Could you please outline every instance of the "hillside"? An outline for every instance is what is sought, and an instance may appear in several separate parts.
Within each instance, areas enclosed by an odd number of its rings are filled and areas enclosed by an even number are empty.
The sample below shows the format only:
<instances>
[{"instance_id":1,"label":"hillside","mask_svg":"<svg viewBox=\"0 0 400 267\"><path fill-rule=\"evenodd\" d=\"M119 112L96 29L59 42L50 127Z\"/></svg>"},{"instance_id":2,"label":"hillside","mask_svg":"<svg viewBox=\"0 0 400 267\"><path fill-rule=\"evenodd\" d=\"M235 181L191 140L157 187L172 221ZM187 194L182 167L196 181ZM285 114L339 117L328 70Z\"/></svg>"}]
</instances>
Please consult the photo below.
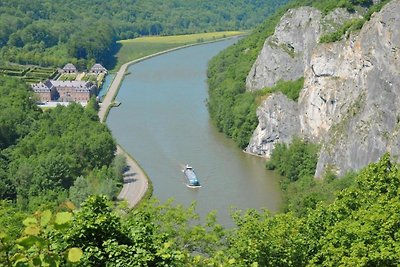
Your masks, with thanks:
<instances>
[{"instance_id":1,"label":"hillside","mask_svg":"<svg viewBox=\"0 0 400 267\"><path fill-rule=\"evenodd\" d=\"M68 62L72 62L79 66L89 65L95 61L109 66L113 64L113 55L118 48L116 40L152 35L169 35L218 31L251 29L260 23L279 6L287 2L275 0L261 1L196 1L170 0L166 1L156 0L121 1L117 0L106 1L102 0L77 1L79 0L66 1L36 0L31 1L23 0L12 1L8 0L0 2L0 56L2 61L24 64L37 64L43 66L61 66Z\"/></svg>"}]
</instances>

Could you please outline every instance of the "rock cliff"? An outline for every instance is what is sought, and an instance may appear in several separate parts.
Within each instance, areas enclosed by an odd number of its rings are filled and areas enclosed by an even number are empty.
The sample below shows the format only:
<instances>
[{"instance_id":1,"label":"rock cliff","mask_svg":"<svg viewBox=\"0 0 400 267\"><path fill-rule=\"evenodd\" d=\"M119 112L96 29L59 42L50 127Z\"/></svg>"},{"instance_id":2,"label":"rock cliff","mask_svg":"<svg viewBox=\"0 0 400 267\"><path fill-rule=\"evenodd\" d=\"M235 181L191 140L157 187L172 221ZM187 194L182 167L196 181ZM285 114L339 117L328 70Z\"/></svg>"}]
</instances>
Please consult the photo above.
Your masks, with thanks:
<instances>
[{"instance_id":1,"label":"rock cliff","mask_svg":"<svg viewBox=\"0 0 400 267\"><path fill-rule=\"evenodd\" d=\"M275 30L274 34L266 39L264 46L249 74L246 80L246 85L249 90L258 90L263 88L273 86L278 80L296 80L303 76L305 66L309 64L310 57L313 49L316 45L321 35L335 30L337 26L354 17L359 17L357 13L351 14L341 8L337 9L323 17L320 11L311 7L300 7L302 8L288 10L281 19Z\"/></svg>"},{"instance_id":2,"label":"rock cliff","mask_svg":"<svg viewBox=\"0 0 400 267\"><path fill-rule=\"evenodd\" d=\"M265 157L269 157L274 147L277 142L282 142L287 144L291 142L292 136L299 132L300 128L300 125L298 117L298 107L297 103L289 99L281 93L273 94L267 98L257 110L257 115L259 119L259 123L250 143L246 149L248 153L254 154Z\"/></svg>"},{"instance_id":3,"label":"rock cliff","mask_svg":"<svg viewBox=\"0 0 400 267\"><path fill-rule=\"evenodd\" d=\"M321 176L328 165L333 167L340 175L349 170L357 170L376 160L388 150L393 156L400 156L400 11L400 0L393 0L371 18L363 27L360 32L351 35L342 41L326 44L308 43L302 51L308 51L310 56L305 56L308 52L302 52L302 71L300 75L304 75L305 81L298 103L292 102L281 95L274 103L275 96L271 96L264 101L257 113L260 122L246 150L259 155L269 156L276 142L290 142L291 138L296 135L321 143L321 150L317 167L316 176ZM282 73L276 78L264 79L269 75L254 76L254 70L263 64L261 58L274 58L276 55L261 55L249 75L247 86L252 90L271 84L280 79L287 79ZM317 30L314 23L310 23L310 28L320 33L328 29L322 23ZM317 12L309 10L312 20L318 18ZM278 69L283 73L284 69L272 65L267 69ZM268 38L264 50L268 52ZM297 127L287 127L288 123ZM287 22L282 19L280 25ZM253 78L258 81L248 82Z\"/></svg>"}]
</instances>

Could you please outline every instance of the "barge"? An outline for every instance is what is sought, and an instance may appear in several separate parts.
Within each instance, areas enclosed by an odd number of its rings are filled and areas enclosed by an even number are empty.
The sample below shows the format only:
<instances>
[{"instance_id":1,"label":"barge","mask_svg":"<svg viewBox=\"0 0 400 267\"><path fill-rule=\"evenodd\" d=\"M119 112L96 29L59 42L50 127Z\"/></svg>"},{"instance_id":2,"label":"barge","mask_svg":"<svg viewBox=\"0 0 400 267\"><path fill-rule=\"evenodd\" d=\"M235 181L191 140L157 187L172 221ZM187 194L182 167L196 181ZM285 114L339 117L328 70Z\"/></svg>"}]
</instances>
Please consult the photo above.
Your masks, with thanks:
<instances>
[{"instance_id":1,"label":"barge","mask_svg":"<svg viewBox=\"0 0 400 267\"><path fill-rule=\"evenodd\" d=\"M188 182L187 186L193 188L197 187L201 187L199 180L198 180L193 168L187 164L186 164L185 168L182 171L188 180Z\"/></svg>"}]
</instances>

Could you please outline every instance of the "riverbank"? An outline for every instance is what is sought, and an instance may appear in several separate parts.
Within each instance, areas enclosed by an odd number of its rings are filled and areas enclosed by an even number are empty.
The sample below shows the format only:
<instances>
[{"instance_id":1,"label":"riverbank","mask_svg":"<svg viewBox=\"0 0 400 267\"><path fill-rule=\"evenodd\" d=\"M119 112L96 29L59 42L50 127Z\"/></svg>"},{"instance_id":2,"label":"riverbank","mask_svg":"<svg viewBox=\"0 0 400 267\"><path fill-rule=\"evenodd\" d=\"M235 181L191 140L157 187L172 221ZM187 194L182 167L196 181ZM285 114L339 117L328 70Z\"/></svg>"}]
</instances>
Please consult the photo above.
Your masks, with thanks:
<instances>
[{"instance_id":1,"label":"riverbank","mask_svg":"<svg viewBox=\"0 0 400 267\"><path fill-rule=\"evenodd\" d=\"M124 63L150 55L162 51L190 44L202 44L210 41L221 40L224 38L243 35L249 32L237 31L225 31L223 32L215 32L195 34L178 35L168 36L148 36L135 38L133 39L121 40L116 43L121 46L115 56L117 61L114 68L108 71L112 73L117 72Z\"/></svg>"},{"instance_id":2,"label":"riverbank","mask_svg":"<svg viewBox=\"0 0 400 267\"><path fill-rule=\"evenodd\" d=\"M135 160L132 156L127 153L120 145L117 145L117 149L116 154L125 156L128 169L124 174L124 178L123 187L119 195L118 194L118 199L127 201L130 208L132 208L137 205L146 194L150 197L151 195L151 191L149 191L149 182L150 180L145 172ZM100 106L98 114L100 122L105 123L108 113L118 92L121 83L125 75L126 70L129 65L135 62L128 62L122 66L115 76Z\"/></svg>"},{"instance_id":3,"label":"riverbank","mask_svg":"<svg viewBox=\"0 0 400 267\"><path fill-rule=\"evenodd\" d=\"M138 163L119 145L117 147L117 154L125 156L127 160L128 171L124 175L124 182L123 187L117 199L122 199L126 200L131 208L138 204L144 196L150 197L152 192L148 189L153 187L148 185L151 184L148 176ZM239 37L240 36L229 37L200 43L196 43L180 46L155 53L126 63L122 65L116 74L100 106L98 114L101 123L105 123L109 112L112 107L122 82L127 72L128 67L133 64L164 54L193 46L216 42Z\"/></svg>"}]
</instances>

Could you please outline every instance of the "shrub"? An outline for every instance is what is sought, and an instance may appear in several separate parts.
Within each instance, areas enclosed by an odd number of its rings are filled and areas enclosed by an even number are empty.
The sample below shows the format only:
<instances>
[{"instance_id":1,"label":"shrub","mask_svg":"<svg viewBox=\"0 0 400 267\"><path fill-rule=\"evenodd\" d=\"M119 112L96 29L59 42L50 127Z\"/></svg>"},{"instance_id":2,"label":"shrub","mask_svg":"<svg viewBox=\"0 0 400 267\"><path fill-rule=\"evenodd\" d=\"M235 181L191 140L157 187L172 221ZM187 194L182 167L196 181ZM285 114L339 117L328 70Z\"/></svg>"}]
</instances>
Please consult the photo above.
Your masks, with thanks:
<instances>
[{"instance_id":1,"label":"shrub","mask_svg":"<svg viewBox=\"0 0 400 267\"><path fill-rule=\"evenodd\" d=\"M317 162L318 154L318 146L314 144L304 141L299 138L294 138L290 145L283 144L277 144L274 149L272 153L271 158L267 163L266 167L271 170L276 170L283 176L287 177L291 181L295 181L304 176L313 176L315 172Z\"/></svg>"}]
</instances>

